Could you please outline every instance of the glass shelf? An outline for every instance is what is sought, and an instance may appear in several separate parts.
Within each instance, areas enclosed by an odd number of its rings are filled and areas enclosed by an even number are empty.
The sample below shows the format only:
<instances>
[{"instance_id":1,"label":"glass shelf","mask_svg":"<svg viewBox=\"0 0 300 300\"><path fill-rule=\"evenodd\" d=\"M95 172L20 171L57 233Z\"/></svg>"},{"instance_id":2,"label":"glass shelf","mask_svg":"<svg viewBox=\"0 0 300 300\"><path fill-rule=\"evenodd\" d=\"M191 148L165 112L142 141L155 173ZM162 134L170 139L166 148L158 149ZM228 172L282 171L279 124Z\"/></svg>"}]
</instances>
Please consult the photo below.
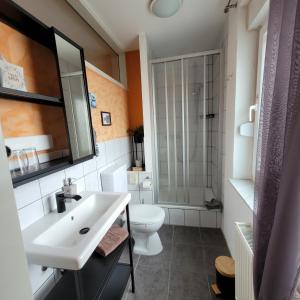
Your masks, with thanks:
<instances>
[{"instance_id":1,"label":"glass shelf","mask_svg":"<svg viewBox=\"0 0 300 300\"><path fill-rule=\"evenodd\" d=\"M72 165L71 164L70 161L70 157L66 157L64 158L58 159L43 163L41 163L39 169L37 170L33 170L26 172L28 173L18 175L16 176L12 176L12 178L13 186L16 187L40 178L58 171Z\"/></svg>"}]
</instances>

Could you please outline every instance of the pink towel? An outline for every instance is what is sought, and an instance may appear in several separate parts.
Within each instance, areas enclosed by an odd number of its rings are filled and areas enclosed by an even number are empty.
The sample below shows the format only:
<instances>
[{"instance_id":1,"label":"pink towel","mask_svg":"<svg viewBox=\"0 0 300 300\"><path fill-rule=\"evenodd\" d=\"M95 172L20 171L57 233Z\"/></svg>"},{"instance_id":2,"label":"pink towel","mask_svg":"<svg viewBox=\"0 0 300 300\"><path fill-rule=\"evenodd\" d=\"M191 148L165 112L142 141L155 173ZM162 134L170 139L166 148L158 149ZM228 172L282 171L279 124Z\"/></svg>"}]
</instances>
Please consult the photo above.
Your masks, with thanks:
<instances>
[{"instance_id":1,"label":"pink towel","mask_svg":"<svg viewBox=\"0 0 300 300\"><path fill-rule=\"evenodd\" d=\"M125 229L116 224L114 224L108 231L97 247L95 251L99 254L103 256L107 256L108 255L118 247L128 236L128 231Z\"/></svg>"}]
</instances>

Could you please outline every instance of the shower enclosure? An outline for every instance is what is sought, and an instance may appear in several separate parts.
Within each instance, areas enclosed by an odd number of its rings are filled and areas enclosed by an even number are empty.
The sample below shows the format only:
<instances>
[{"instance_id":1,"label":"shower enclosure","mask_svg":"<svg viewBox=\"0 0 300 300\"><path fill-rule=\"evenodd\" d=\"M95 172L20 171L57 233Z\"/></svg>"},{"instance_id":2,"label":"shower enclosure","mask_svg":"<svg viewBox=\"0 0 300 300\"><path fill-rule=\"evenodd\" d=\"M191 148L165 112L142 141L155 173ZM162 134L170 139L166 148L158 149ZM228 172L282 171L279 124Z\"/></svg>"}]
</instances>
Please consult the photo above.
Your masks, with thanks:
<instances>
[{"instance_id":1,"label":"shower enclosure","mask_svg":"<svg viewBox=\"0 0 300 300\"><path fill-rule=\"evenodd\" d=\"M198 206L203 205L203 201L214 197L219 198L219 125L220 65L220 50L172 58L152 60L152 69L153 99L155 142L155 159L156 194L159 204L165 204Z\"/></svg>"}]
</instances>

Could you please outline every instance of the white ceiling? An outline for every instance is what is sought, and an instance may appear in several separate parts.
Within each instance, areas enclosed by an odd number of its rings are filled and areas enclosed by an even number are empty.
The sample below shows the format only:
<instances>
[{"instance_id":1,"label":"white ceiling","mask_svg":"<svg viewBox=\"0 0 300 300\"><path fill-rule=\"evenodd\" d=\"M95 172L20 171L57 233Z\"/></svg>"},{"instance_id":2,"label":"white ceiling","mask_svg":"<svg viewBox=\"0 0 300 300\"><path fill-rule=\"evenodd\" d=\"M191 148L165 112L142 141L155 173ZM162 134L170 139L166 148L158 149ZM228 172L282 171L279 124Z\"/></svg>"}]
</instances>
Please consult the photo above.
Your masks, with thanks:
<instances>
[{"instance_id":1,"label":"white ceiling","mask_svg":"<svg viewBox=\"0 0 300 300\"><path fill-rule=\"evenodd\" d=\"M225 18L224 11L224 0L183 0L183 5L179 12L172 17L165 19L158 18L150 13L149 8L150 0L86 0L84 1L98 18L109 33L111 37L125 51L138 49L138 33L145 32L149 40L151 49L154 57L163 57L215 49L219 47L224 25Z\"/></svg>"}]
</instances>

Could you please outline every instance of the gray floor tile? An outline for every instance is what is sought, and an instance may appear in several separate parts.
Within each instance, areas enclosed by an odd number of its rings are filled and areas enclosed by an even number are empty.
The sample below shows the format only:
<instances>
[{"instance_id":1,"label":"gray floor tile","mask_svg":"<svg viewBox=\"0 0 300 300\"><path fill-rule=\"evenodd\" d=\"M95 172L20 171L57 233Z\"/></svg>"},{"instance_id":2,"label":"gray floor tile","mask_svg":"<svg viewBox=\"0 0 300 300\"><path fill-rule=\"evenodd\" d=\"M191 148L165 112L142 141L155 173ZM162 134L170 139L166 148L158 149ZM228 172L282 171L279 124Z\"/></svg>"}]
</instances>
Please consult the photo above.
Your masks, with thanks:
<instances>
[{"instance_id":1,"label":"gray floor tile","mask_svg":"<svg viewBox=\"0 0 300 300\"><path fill-rule=\"evenodd\" d=\"M129 255L129 251L127 245L124 249L124 250L119 260L119 262L124 263L128 263L130 262ZM133 253L133 263L135 268L137 263L139 258L139 257L140 256Z\"/></svg>"},{"instance_id":2,"label":"gray floor tile","mask_svg":"<svg viewBox=\"0 0 300 300\"><path fill-rule=\"evenodd\" d=\"M223 246L206 246L202 249L204 249L205 258L205 262L208 275L211 276L215 276L215 259L219 256L230 256L230 254L228 248Z\"/></svg>"},{"instance_id":3,"label":"gray floor tile","mask_svg":"<svg viewBox=\"0 0 300 300\"><path fill-rule=\"evenodd\" d=\"M171 243L173 238L173 226L171 225L163 225L158 232L159 235L161 240L162 244L169 243Z\"/></svg>"},{"instance_id":4,"label":"gray floor tile","mask_svg":"<svg viewBox=\"0 0 300 300\"><path fill-rule=\"evenodd\" d=\"M226 246L226 244L224 236L221 230L222 229L208 228L200 228L200 233L201 243L204 245L211 245L222 246Z\"/></svg>"},{"instance_id":5,"label":"gray floor tile","mask_svg":"<svg viewBox=\"0 0 300 300\"><path fill-rule=\"evenodd\" d=\"M135 280L136 290L135 294L129 293L128 292L127 299L128 300L134 299L139 300L166 300L168 295L168 289L169 269L163 266L145 266L139 264L136 270L135 276Z\"/></svg>"},{"instance_id":6,"label":"gray floor tile","mask_svg":"<svg viewBox=\"0 0 300 300\"><path fill-rule=\"evenodd\" d=\"M169 299L176 300L210 300L210 294L208 286L207 278L203 273L203 275L196 272L178 271L171 271L170 282L170 290Z\"/></svg>"},{"instance_id":7,"label":"gray floor tile","mask_svg":"<svg viewBox=\"0 0 300 300\"><path fill-rule=\"evenodd\" d=\"M199 245L201 241L200 238L200 233L199 228L194 227L178 226L174 226L174 238L173 240L174 244L182 244Z\"/></svg>"},{"instance_id":8,"label":"gray floor tile","mask_svg":"<svg viewBox=\"0 0 300 300\"><path fill-rule=\"evenodd\" d=\"M159 232L160 237L164 246L164 250L158 256L140 256L134 255L134 262L137 264L135 273L136 287L136 293L127 292L123 299L130 300L222 300L222 298L215 297L210 287L211 283L215 282L215 268L214 266L215 258L220 255L230 255L221 231L217 229L209 229L163 225ZM128 260L128 253L124 252L122 257ZM127 290L129 290L129 284Z\"/></svg>"},{"instance_id":9,"label":"gray floor tile","mask_svg":"<svg viewBox=\"0 0 300 300\"><path fill-rule=\"evenodd\" d=\"M194 246L186 244L175 244L173 247L173 253L171 265L174 270L182 270L201 273L206 272L203 248L199 246Z\"/></svg>"},{"instance_id":10,"label":"gray floor tile","mask_svg":"<svg viewBox=\"0 0 300 300\"><path fill-rule=\"evenodd\" d=\"M163 248L162 252L157 255L151 256L147 256L141 255L139 262L139 265L163 265L167 267L169 266L171 259L172 244L170 243L163 243Z\"/></svg>"}]
</instances>

